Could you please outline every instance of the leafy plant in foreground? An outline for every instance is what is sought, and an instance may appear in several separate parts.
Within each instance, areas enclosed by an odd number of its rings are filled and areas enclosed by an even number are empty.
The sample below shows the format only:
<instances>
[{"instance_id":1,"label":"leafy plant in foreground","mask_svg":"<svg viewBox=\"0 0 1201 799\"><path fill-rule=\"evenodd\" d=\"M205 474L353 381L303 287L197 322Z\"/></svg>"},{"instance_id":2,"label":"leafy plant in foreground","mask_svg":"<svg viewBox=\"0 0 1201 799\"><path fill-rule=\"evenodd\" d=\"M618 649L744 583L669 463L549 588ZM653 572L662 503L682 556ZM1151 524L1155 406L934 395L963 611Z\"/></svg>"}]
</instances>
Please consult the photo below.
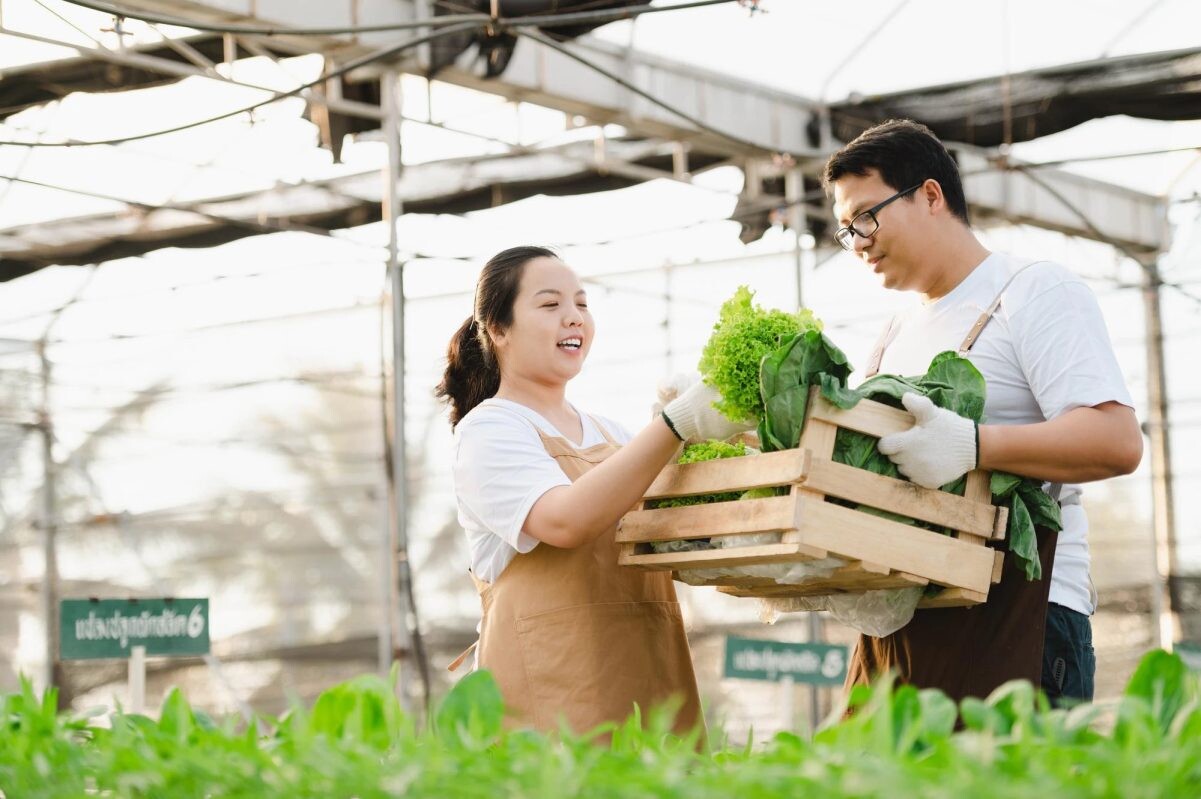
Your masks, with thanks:
<instances>
[{"instance_id":1,"label":"leafy plant in foreground","mask_svg":"<svg viewBox=\"0 0 1201 799\"><path fill-rule=\"evenodd\" d=\"M1175 656L1158 650L1144 657L1119 702L1055 710L1026 682L1009 682L987 697L955 704L942 693L884 681L852 690L849 719L837 712L812 739L785 731L756 746L698 751L695 740L672 735L670 711L650 710L606 729L611 740L565 732L552 736L505 728L500 693L488 672L475 672L462 679L440 704L428 729L420 729L402 710L389 680L362 676L327 690L310 709L297 706L279 720L212 721L175 692L165 700L159 719L116 712L107 728L75 715L56 713L54 692L37 697L27 681L18 693L0 698L0 790L6 798L189 797L380 799L387 797L512 797L518 799L601 797L861 797L909 795L950 799L1113 797L1117 799L1196 796L1201 785L1201 713L1197 677Z\"/></svg>"}]
</instances>

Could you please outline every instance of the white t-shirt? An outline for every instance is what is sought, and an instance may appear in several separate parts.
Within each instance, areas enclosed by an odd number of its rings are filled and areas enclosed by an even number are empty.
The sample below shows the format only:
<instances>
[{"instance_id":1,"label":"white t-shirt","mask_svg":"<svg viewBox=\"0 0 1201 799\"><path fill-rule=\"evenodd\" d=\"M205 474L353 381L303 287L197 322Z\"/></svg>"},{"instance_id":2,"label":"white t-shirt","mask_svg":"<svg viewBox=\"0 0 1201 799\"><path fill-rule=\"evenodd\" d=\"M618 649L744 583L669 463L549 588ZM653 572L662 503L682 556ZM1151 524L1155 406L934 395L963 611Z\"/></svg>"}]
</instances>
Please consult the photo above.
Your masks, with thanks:
<instances>
[{"instance_id":1,"label":"white t-shirt","mask_svg":"<svg viewBox=\"0 0 1201 799\"><path fill-rule=\"evenodd\" d=\"M454 443L455 451L453 471L459 522L467 534L472 572L483 581L494 582L516 555L533 550L540 542L521 531L527 516L538 499L553 487L569 485L571 481L543 446L538 431L572 442L536 411L515 402L491 398L472 409L456 426ZM589 414L577 410L582 420L583 438L577 448L584 449L606 441ZM632 437L620 424L598 415L597 420L619 444L627 443Z\"/></svg>"},{"instance_id":2,"label":"white t-shirt","mask_svg":"<svg viewBox=\"0 0 1201 799\"><path fill-rule=\"evenodd\" d=\"M1029 424L1053 419L1070 410L1114 401L1134 407L1115 357L1099 306L1090 288L1069 270L1053 262L1037 262L1017 276L1005 291L1005 298L967 356L983 375L988 386L983 421L989 424ZM898 315L879 372L907 376L924 374L935 354L958 348L977 319L990 305L1011 275L1031 261L993 252L948 295ZM1059 534L1049 600L1090 616L1096 609L1089 573L1088 524L1082 505L1071 503L1063 505L1064 530ZM1079 485L1065 485L1060 496L1061 502L1081 493Z\"/></svg>"}]
</instances>

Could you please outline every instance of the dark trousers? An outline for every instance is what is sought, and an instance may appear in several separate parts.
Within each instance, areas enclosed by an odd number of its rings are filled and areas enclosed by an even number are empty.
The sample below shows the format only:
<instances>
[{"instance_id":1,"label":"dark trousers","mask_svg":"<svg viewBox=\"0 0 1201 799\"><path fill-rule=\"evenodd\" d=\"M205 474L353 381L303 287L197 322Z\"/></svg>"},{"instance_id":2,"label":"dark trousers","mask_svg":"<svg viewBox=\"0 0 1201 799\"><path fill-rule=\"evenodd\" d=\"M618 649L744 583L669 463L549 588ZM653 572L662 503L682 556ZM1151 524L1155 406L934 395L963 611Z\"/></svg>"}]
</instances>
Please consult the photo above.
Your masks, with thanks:
<instances>
[{"instance_id":1,"label":"dark trousers","mask_svg":"<svg viewBox=\"0 0 1201 799\"><path fill-rule=\"evenodd\" d=\"M1035 684L1041 677L1050 582L1053 571L1057 532L1038 528L1039 555L1043 566L1043 579L1029 582L1011 552L1006 554L1001 582L990 587L988 602L976 606L918 610L909 624L883 639L861 635L848 667L846 689L869 682L890 669L897 675L899 682L922 688L938 688L957 702L968 696L983 698L1009 680L1023 679Z\"/></svg>"},{"instance_id":2,"label":"dark trousers","mask_svg":"<svg viewBox=\"0 0 1201 799\"><path fill-rule=\"evenodd\" d=\"M1047 612L1041 686L1054 706L1069 706L1093 699L1096 662L1092 641L1091 619L1086 615L1054 603L1049 603Z\"/></svg>"}]
</instances>

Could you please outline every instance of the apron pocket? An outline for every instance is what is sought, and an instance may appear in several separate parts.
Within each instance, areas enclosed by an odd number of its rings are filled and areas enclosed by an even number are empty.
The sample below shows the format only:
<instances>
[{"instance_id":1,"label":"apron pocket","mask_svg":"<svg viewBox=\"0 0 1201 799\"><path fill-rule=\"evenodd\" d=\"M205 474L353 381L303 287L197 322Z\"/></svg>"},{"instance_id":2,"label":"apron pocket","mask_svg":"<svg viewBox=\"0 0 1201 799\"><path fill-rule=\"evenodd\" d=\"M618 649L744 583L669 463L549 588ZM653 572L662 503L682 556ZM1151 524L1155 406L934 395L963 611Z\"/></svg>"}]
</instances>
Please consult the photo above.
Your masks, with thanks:
<instances>
[{"instance_id":1,"label":"apron pocket","mask_svg":"<svg viewBox=\"0 0 1201 799\"><path fill-rule=\"evenodd\" d=\"M644 713L674 697L684 701L677 722L689 726L699 718L695 678L678 601L604 603L572 606L521 618L516 621L518 641L530 691L534 699L533 723L542 730L557 730L562 719L577 733L587 732L605 721L624 722L637 702Z\"/></svg>"}]
</instances>

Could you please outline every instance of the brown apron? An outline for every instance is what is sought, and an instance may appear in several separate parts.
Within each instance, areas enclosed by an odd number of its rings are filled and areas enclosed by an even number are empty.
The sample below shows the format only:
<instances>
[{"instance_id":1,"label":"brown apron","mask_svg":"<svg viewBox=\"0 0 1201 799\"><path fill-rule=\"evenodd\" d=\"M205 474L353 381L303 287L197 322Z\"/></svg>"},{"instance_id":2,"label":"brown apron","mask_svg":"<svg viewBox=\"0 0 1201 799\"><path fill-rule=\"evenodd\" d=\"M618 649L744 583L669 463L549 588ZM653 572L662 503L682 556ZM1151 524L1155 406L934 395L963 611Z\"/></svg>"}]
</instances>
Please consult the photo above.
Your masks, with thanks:
<instances>
[{"instance_id":1,"label":"brown apron","mask_svg":"<svg viewBox=\"0 0 1201 799\"><path fill-rule=\"evenodd\" d=\"M860 635L848 669L846 688L867 683L890 669L901 683L941 690L956 701L968 696L983 697L1008 680L1021 679L1040 685L1047 606L1058 533L1040 528L1037 533L1042 570L1041 580L1028 581L1012 555L1007 553L1000 583L992 586L987 603L972 607L917 610L909 624L883 639ZM959 349L961 358L969 351L1000 304L1008 281L994 301L975 323ZM893 339L895 325L891 323L878 343L868 367L868 378L878 373L884 350Z\"/></svg>"},{"instance_id":2,"label":"brown apron","mask_svg":"<svg viewBox=\"0 0 1201 799\"><path fill-rule=\"evenodd\" d=\"M680 703L674 729L683 735L703 723L692 660L671 574L619 567L615 527L582 546L570 550L541 543L529 553L517 555L492 584L477 580L483 615L478 651L479 667L491 670L498 683L507 706L509 725L556 732L562 720L576 733L586 732L605 722L624 722L638 704L643 714L671 700ZM581 450L562 438L539 434L546 449L573 482L621 447L594 418L606 442Z\"/></svg>"}]
</instances>

